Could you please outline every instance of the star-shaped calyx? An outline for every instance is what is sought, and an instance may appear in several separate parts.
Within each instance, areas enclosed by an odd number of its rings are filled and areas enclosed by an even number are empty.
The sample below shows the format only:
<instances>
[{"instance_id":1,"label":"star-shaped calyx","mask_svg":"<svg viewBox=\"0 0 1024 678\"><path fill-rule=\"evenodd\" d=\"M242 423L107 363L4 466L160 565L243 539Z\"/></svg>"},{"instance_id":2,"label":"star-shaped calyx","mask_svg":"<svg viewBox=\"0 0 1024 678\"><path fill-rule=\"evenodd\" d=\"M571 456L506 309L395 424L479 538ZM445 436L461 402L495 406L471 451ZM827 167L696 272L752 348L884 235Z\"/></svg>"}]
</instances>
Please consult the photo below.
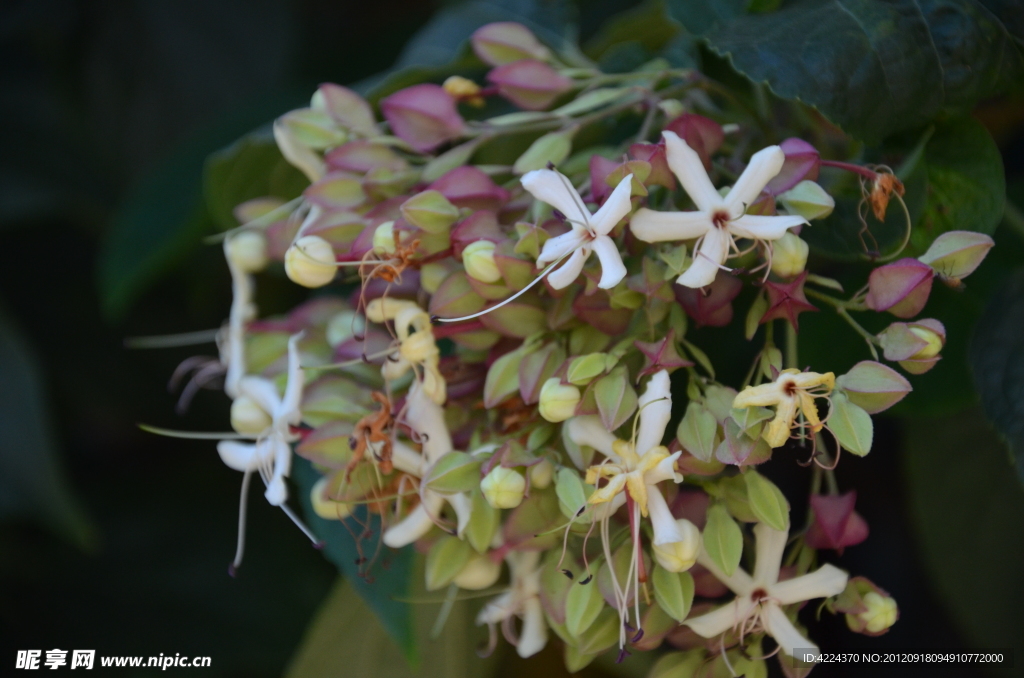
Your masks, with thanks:
<instances>
[{"instance_id":1,"label":"star-shaped calyx","mask_svg":"<svg viewBox=\"0 0 1024 678\"><path fill-rule=\"evenodd\" d=\"M808 302L803 289L804 283L807 275L806 271L788 283L766 282L764 286L768 296L768 309L760 321L761 324L780 318L787 319L797 331L798 329L798 315L803 312L819 310Z\"/></svg>"},{"instance_id":2,"label":"star-shaped calyx","mask_svg":"<svg viewBox=\"0 0 1024 678\"><path fill-rule=\"evenodd\" d=\"M638 378L655 373L663 369L670 372L677 368L693 366L693 362L684 359L678 354L674 335L676 331L672 328L662 340L653 342L634 341L634 345L645 355L645 364Z\"/></svg>"}]
</instances>

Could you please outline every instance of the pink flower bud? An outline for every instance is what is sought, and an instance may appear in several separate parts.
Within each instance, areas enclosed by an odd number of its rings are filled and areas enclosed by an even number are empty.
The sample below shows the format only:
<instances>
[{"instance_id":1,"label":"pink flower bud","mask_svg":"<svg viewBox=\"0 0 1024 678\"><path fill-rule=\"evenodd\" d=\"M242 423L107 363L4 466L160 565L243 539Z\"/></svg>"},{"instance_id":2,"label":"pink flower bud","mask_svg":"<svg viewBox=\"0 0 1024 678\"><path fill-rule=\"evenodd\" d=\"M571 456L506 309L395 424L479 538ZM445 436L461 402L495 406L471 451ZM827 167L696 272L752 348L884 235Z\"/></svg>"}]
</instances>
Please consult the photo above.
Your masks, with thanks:
<instances>
[{"instance_id":1,"label":"pink flower bud","mask_svg":"<svg viewBox=\"0 0 1024 678\"><path fill-rule=\"evenodd\" d=\"M495 22L483 26L475 31L471 37L471 43L474 51L479 58L491 66L498 66L524 59L534 59L545 60L550 56L550 52L534 35L527 27L515 22Z\"/></svg>"},{"instance_id":2,"label":"pink flower bud","mask_svg":"<svg viewBox=\"0 0 1024 678\"><path fill-rule=\"evenodd\" d=\"M877 268L869 275L869 290L865 301L868 308L878 311L888 311L897 317L908 318L918 314L926 304L931 289L934 272L930 266L912 258L906 258Z\"/></svg>"},{"instance_id":3,"label":"pink flower bud","mask_svg":"<svg viewBox=\"0 0 1024 678\"><path fill-rule=\"evenodd\" d=\"M372 108L366 100L354 91L339 85L326 82L319 87L312 100L312 107L326 111L341 127L355 132L364 137L371 137L377 135L376 122Z\"/></svg>"},{"instance_id":4,"label":"pink flower bud","mask_svg":"<svg viewBox=\"0 0 1024 678\"><path fill-rule=\"evenodd\" d=\"M878 335L886 359L899 362L900 366L912 374L921 374L930 370L941 357L939 354L945 342L946 334L944 327L939 321L932 319L923 319L913 323L893 323Z\"/></svg>"},{"instance_id":5,"label":"pink flower bud","mask_svg":"<svg viewBox=\"0 0 1024 678\"><path fill-rule=\"evenodd\" d=\"M691 113L684 113L667 124L664 129L675 133L687 143L701 158L707 170L711 169L710 156L716 152L724 140L724 131L718 123L706 117Z\"/></svg>"},{"instance_id":6,"label":"pink flower bud","mask_svg":"<svg viewBox=\"0 0 1024 678\"><path fill-rule=\"evenodd\" d=\"M651 172L644 185L661 185L673 191L675 187L675 177L668 166L667 162L664 141L657 144L641 143L631 145L629 150L631 157L648 162L651 166Z\"/></svg>"},{"instance_id":7,"label":"pink flower bud","mask_svg":"<svg viewBox=\"0 0 1024 678\"><path fill-rule=\"evenodd\" d=\"M406 169L407 162L387 146L364 140L359 140L346 143L329 151L324 158L330 170L365 173L376 168L384 168L395 171Z\"/></svg>"},{"instance_id":8,"label":"pink flower bud","mask_svg":"<svg viewBox=\"0 0 1024 678\"><path fill-rule=\"evenodd\" d=\"M676 298L688 315L700 325L705 325L715 327L721 327L729 324L733 316L732 300L739 294L743 286L742 281L737 277L723 273L719 273L712 284L706 288L707 294L704 290L690 288L679 285L673 285Z\"/></svg>"},{"instance_id":9,"label":"pink flower bud","mask_svg":"<svg viewBox=\"0 0 1024 678\"><path fill-rule=\"evenodd\" d=\"M528 110L541 110L547 108L559 95L573 88L573 81L557 72L550 66L540 61L529 59L525 59L497 67L487 74L487 79L497 86L500 94L521 108Z\"/></svg>"},{"instance_id":10,"label":"pink flower bud","mask_svg":"<svg viewBox=\"0 0 1024 678\"><path fill-rule=\"evenodd\" d=\"M816 148L809 143L799 138L789 138L779 144L785 155L785 159L782 169L766 186L765 191L774 196L790 190L803 180L817 180L820 164L820 156Z\"/></svg>"},{"instance_id":11,"label":"pink flower bud","mask_svg":"<svg viewBox=\"0 0 1024 678\"><path fill-rule=\"evenodd\" d=\"M482 240L490 241L496 244L500 243L507 238L499 227L495 213L484 210L476 212L452 228L450 238L455 258L461 258L463 250L472 243Z\"/></svg>"},{"instance_id":12,"label":"pink flower bud","mask_svg":"<svg viewBox=\"0 0 1024 678\"><path fill-rule=\"evenodd\" d=\"M611 193L613 189L607 184L606 179L619 164L616 160L612 160L596 154L591 156L589 163L589 168L591 180L591 189L594 202L602 204Z\"/></svg>"},{"instance_id":13,"label":"pink flower bud","mask_svg":"<svg viewBox=\"0 0 1024 678\"><path fill-rule=\"evenodd\" d=\"M854 632L872 636L884 635L899 618L899 612L895 601L891 595L864 577L852 577L848 582L845 590L830 603L830 609L838 613L844 613L848 627Z\"/></svg>"},{"instance_id":14,"label":"pink flower bud","mask_svg":"<svg viewBox=\"0 0 1024 678\"><path fill-rule=\"evenodd\" d=\"M496 211L510 199L510 192L495 184L488 175L475 167L466 165L458 167L446 173L427 187L438 191L454 205L471 209Z\"/></svg>"},{"instance_id":15,"label":"pink flower bud","mask_svg":"<svg viewBox=\"0 0 1024 678\"><path fill-rule=\"evenodd\" d=\"M455 101L441 86L433 84L418 84L396 92L380 102L381 109L393 132L419 152L429 152L444 143L458 137L463 132L464 122L457 110Z\"/></svg>"},{"instance_id":16,"label":"pink flower bud","mask_svg":"<svg viewBox=\"0 0 1024 678\"><path fill-rule=\"evenodd\" d=\"M833 549L841 552L845 547L858 544L864 541L868 535L868 525L861 516L854 511L856 492L852 491L841 495L813 495L809 501L814 512L814 520L805 538L807 545L816 549Z\"/></svg>"}]
</instances>

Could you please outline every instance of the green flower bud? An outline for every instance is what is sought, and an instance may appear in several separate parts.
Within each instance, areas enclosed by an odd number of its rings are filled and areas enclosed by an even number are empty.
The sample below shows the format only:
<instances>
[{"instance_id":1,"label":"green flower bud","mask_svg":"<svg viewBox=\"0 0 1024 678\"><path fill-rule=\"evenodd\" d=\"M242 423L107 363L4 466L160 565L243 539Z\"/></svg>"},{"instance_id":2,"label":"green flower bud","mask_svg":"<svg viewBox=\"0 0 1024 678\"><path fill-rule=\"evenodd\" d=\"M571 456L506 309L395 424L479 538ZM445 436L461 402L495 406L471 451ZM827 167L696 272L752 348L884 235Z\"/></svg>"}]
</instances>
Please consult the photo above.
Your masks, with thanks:
<instances>
[{"instance_id":1,"label":"green flower bud","mask_svg":"<svg viewBox=\"0 0 1024 678\"><path fill-rule=\"evenodd\" d=\"M459 217L459 210L443 194L436 190L428 190L417 194L410 198L402 204L401 209L402 214L409 223L429 233L439 233L446 232Z\"/></svg>"},{"instance_id":2,"label":"green flower bud","mask_svg":"<svg viewBox=\"0 0 1024 678\"><path fill-rule=\"evenodd\" d=\"M680 572L690 569L696 561L700 549L701 537L699 529L691 522L685 519L676 519L676 524L680 533L684 538L680 541L659 545L654 543L653 548L655 558L662 567L671 572Z\"/></svg>"},{"instance_id":3,"label":"green flower bud","mask_svg":"<svg viewBox=\"0 0 1024 678\"><path fill-rule=\"evenodd\" d=\"M246 273L253 273L261 271L266 265L268 261L267 252L267 241L262 233L254 230L245 230L229 237L226 241L226 256L232 263Z\"/></svg>"},{"instance_id":4,"label":"green flower bud","mask_svg":"<svg viewBox=\"0 0 1024 678\"><path fill-rule=\"evenodd\" d=\"M525 490L525 477L515 470L500 466L496 466L485 476L480 485L485 498L490 505L496 509L515 508L522 502Z\"/></svg>"},{"instance_id":5,"label":"green flower bud","mask_svg":"<svg viewBox=\"0 0 1024 678\"><path fill-rule=\"evenodd\" d=\"M553 464L549 461L545 459L530 468L530 479L532 487L539 489L544 489L551 485L555 470Z\"/></svg>"},{"instance_id":6,"label":"green flower bud","mask_svg":"<svg viewBox=\"0 0 1024 678\"><path fill-rule=\"evenodd\" d=\"M919 325L909 325L909 331L925 342L925 346L911 356L911 359L919 360L931 358L939 354L944 344L944 338L935 331L930 328Z\"/></svg>"},{"instance_id":7,"label":"green flower bud","mask_svg":"<svg viewBox=\"0 0 1024 678\"><path fill-rule=\"evenodd\" d=\"M319 517L330 520L341 520L351 515L352 509L350 505L344 502L335 501L329 498L326 491L329 481L329 477L323 477L315 483L311 490L310 497L312 506L315 512Z\"/></svg>"},{"instance_id":8,"label":"green flower bud","mask_svg":"<svg viewBox=\"0 0 1024 678\"><path fill-rule=\"evenodd\" d=\"M579 389L571 385L563 385L558 378L551 378L546 381L541 390L538 407L541 415L545 420L555 423L564 421L575 415L576 408L580 401L581 395Z\"/></svg>"},{"instance_id":9,"label":"green flower bud","mask_svg":"<svg viewBox=\"0 0 1024 678\"><path fill-rule=\"evenodd\" d=\"M231 426L239 433L256 435L261 433L270 427L272 423L270 415L266 412L252 399L243 395L235 399L232 403L230 411Z\"/></svg>"},{"instance_id":10,"label":"green flower bud","mask_svg":"<svg viewBox=\"0 0 1024 678\"><path fill-rule=\"evenodd\" d=\"M452 582L462 589L471 590L482 590L490 587L497 581L501 573L501 563L493 561L485 555L476 553L466 564L463 568L454 578Z\"/></svg>"},{"instance_id":11,"label":"green flower bud","mask_svg":"<svg viewBox=\"0 0 1024 678\"><path fill-rule=\"evenodd\" d=\"M301 238L288 249L285 255L285 272L293 282L309 288L321 287L331 282L337 271L335 255L332 247L326 240L314 235L309 235Z\"/></svg>"},{"instance_id":12,"label":"green flower bud","mask_svg":"<svg viewBox=\"0 0 1024 678\"><path fill-rule=\"evenodd\" d=\"M388 221L380 224L375 230L372 241L373 248L373 252L378 255L391 254L396 251L396 246L394 234L394 221Z\"/></svg>"},{"instance_id":13,"label":"green flower bud","mask_svg":"<svg viewBox=\"0 0 1024 678\"><path fill-rule=\"evenodd\" d=\"M777 196L779 200L790 214L799 215L808 220L821 219L831 214L835 206L835 201L821 186L810 180L800 181L795 187Z\"/></svg>"},{"instance_id":14,"label":"green flower bud","mask_svg":"<svg viewBox=\"0 0 1024 678\"><path fill-rule=\"evenodd\" d=\"M472 243L465 248L462 255L467 274L472 278L485 283L495 283L501 279L501 273L496 264L494 256L495 243L487 240L479 240Z\"/></svg>"},{"instance_id":15,"label":"green flower bud","mask_svg":"<svg viewBox=\"0 0 1024 678\"><path fill-rule=\"evenodd\" d=\"M792 278L803 272L806 265L809 248L808 244L795 234L787 232L784 236L773 243L772 261L771 268L772 272L783 278Z\"/></svg>"},{"instance_id":16,"label":"green flower bud","mask_svg":"<svg viewBox=\"0 0 1024 678\"><path fill-rule=\"evenodd\" d=\"M893 626L898 618L898 608L895 600L890 596L884 596L874 590L863 595L862 601L866 609L858 614L854 615L847 614L847 622L851 629L865 631L871 634L877 634ZM855 620L849 620L851 616Z\"/></svg>"}]
</instances>

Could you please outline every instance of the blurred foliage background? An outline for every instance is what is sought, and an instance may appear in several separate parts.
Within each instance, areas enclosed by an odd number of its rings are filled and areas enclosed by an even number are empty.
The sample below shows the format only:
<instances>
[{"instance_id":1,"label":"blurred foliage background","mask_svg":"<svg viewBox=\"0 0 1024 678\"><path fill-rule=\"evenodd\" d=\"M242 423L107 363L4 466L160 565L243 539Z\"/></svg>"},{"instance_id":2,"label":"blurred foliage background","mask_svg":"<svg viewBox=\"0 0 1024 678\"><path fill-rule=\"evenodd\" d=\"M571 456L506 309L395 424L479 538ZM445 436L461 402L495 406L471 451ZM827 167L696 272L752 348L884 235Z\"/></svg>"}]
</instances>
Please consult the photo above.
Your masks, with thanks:
<instances>
[{"instance_id":1,"label":"blurred foliage background","mask_svg":"<svg viewBox=\"0 0 1024 678\"><path fill-rule=\"evenodd\" d=\"M527 6L552 14L566 6L551 2L442 3L419 0L278 0L156 3L141 1L23 0L0 5L0 114L5 132L0 165L0 640L0 664L9 667L18 649L96 649L99 655L205 654L213 658L210 676L408 675L408 669L365 607L282 513L260 501L251 501L247 560L236 580L225 573L235 547L239 475L220 464L211 442L164 439L139 432L137 422L196 430L223 430L229 402L216 392L202 392L184 417L174 415L177 396L164 388L176 365L196 350L128 351L124 337L215 328L226 315L231 287L220 249L199 243L214 227L201 191L206 157L290 109L304 105L319 82L357 83L399 63L428 66L446 61L469 31L487 21L518 18ZM814 636L824 649L1016 647L1019 667L1024 663L1024 494L1004 442L982 415L975 380L980 386L986 411L1012 439L1020 440L1019 410L1005 402L1024 401L1024 375L1018 375L1024 322L1020 301L1021 277L1012 275L1024 260L1024 199L1024 100L1017 94L984 101L974 113L999 145L1008 180L1008 207L991 256L961 292L937 286L926 311L951 329L944 359L893 414L879 420L874 453L843 468L842 485L859 491L858 509L871 525L871 537L839 561L890 591L900 603L901 621L880 639L854 636L827 614ZM588 0L576 8L581 44L624 63L649 58L639 32L664 29L658 2ZM451 618L442 644L425 641L439 606L419 605L416 614L421 640L419 675L515 675L525 667L514 655L480 663L470 657L483 636L462 607ZM863 345L838 343L835 317L824 313L806 315L802 361L862 359ZM302 292L282 279L261 281L261 314L282 312L301 300ZM642 676L650 662L638 656L621 665L595 663L585 674ZM538 675L563 675L560 652L551 646L529 666ZM772 474L788 495L806 491L795 466ZM725 78L739 79L725 61L704 48L693 56ZM981 317L972 359L1002 367L971 377L968 347ZM945 667L927 675L983 676L978 667ZM708 327L695 335L698 344L719 346L720 331ZM864 675L842 667L824 667L814 675ZM426 32L400 57L409 39L426 26Z\"/></svg>"}]
</instances>

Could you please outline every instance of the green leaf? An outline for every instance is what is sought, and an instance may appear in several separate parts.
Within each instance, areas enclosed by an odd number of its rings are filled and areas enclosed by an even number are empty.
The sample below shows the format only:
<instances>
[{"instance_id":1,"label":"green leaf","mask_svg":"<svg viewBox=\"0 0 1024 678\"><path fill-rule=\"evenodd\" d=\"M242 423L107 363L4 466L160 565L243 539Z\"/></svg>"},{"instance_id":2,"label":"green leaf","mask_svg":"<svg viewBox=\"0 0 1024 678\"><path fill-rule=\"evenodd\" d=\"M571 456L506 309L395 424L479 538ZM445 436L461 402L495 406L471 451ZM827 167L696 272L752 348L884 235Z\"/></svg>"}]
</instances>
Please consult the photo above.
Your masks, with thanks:
<instances>
[{"instance_id":1,"label":"green leaf","mask_svg":"<svg viewBox=\"0 0 1024 678\"><path fill-rule=\"evenodd\" d=\"M506 354L494 361L488 370L485 382L483 394L485 407L492 408L519 391L519 365L523 355L522 351L517 350Z\"/></svg>"},{"instance_id":2,"label":"green leaf","mask_svg":"<svg viewBox=\"0 0 1024 678\"><path fill-rule=\"evenodd\" d=\"M625 366L619 366L594 384L595 399L602 422L609 431L613 431L626 422L636 409L638 402L638 397L630 381L628 371Z\"/></svg>"},{"instance_id":3,"label":"green leaf","mask_svg":"<svg viewBox=\"0 0 1024 678\"><path fill-rule=\"evenodd\" d=\"M721 571L730 576L734 573L739 564L743 547L743 539L741 530L724 505L720 503L714 503L707 509L707 520L703 535L703 542L704 548L711 560Z\"/></svg>"},{"instance_id":4,"label":"green leaf","mask_svg":"<svg viewBox=\"0 0 1024 678\"><path fill-rule=\"evenodd\" d=\"M836 436L843 448L859 456L865 456L871 449L873 434L873 425L870 415L862 408L852 403L845 394L836 392L832 397L832 410L828 420L828 426Z\"/></svg>"},{"instance_id":5,"label":"green leaf","mask_svg":"<svg viewBox=\"0 0 1024 678\"><path fill-rule=\"evenodd\" d=\"M478 487L471 493L471 513L465 532L466 539L475 550L482 554L488 551L500 524L500 510L493 508L483 495L482 490Z\"/></svg>"},{"instance_id":6,"label":"green leaf","mask_svg":"<svg viewBox=\"0 0 1024 678\"><path fill-rule=\"evenodd\" d=\"M34 518L81 548L92 551L96 546L96 530L71 490L60 461L57 443L54 438L55 427L47 406L43 379L35 355L13 319L0 308L0 431L4 432L0 440L0 516L6 519L13 516Z\"/></svg>"},{"instance_id":7,"label":"green leaf","mask_svg":"<svg viewBox=\"0 0 1024 678\"><path fill-rule=\"evenodd\" d=\"M605 607L594 622L580 638L575 649L582 655L591 657L615 645L619 638L619 617L610 607ZM593 587L593 583L587 585Z\"/></svg>"},{"instance_id":8,"label":"green leaf","mask_svg":"<svg viewBox=\"0 0 1024 678\"><path fill-rule=\"evenodd\" d=\"M362 534L369 523L367 511L361 506L350 519L352 525L319 517L312 509L309 492L321 476L307 460L295 456L292 468L292 478L299 486L298 494L307 524L318 538L324 543L323 554L336 565L358 595L370 608L407 658L414 658L416 650L412 628L412 608L406 603L395 599L407 597L412 576L413 549L409 547L398 550L386 549L366 572L362 571L362 551L376 546L380 539L380 527L371 527L369 537Z\"/></svg>"},{"instance_id":9,"label":"green leaf","mask_svg":"<svg viewBox=\"0 0 1024 678\"><path fill-rule=\"evenodd\" d=\"M586 584L578 582L574 583L569 590L566 600L566 608L565 623L567 631L574 637L578 637L589 629L605 606L605 602L596 584L592 581Z\"/></svg>"},{"instance_id":10,"label":"green leaf","mask_svg":"<svg viewBox=\"0 0 1024 678\"><path fill-rule=\"evenodd\" d=\"M789 516L790 510L788 502L779 488L764 476L753 470L749 470L742 475L745 478L750 507L758 520L777 530L788 531L790 522Z\"/></svg>"},{"instance_id":11,"label":"green leaf","mask_svg":"<svg viewBox=\"0 0 1024 678\"><path fill-rule=\"evenodd\" d=\"M882 3L871 0L810 0L787 4L778 12L737 17L738 2L717 3L712 0L671 0L669 9L691 32L704 34L711 47L754 82L766 82L779 97L806 101L855 136L872 143L896 131L919 127L947 110L969 111L978 100L998 93L1024 80L1024 57L1020 46L1019 23L1012 3L984 3L979 0L893 0Z\"/></svg>"},{"instance_id":12,"label":"green leaf","mask_svg":"<svg viewBox=\"0 0 1024 678\"><path fill-rule=\"evenodd\" d=\"M452 494L470 491L479 486L480 478L481 458L471 456L465 452L451 451L444 455L433 464L427 477L423 481L429 489L442 494Z\"/></svg>"},{"instance_id":13,"label":"green leaf","mask_svg":"<svg viewBox=\"0 0 1024 678\"><path fill-rule=\"evenodd\" d=\"M677 429L677 435L682 446L692 455L705 462L710 461L715 449L715 439L718 427L716 418L703 404L691 401L687 406L686 412Z\"/></svg>"},{"instance_id":14,"label":"green leaf","mask_svg":"<svg viewBox=\"0 0 1024 678\"><path fill-rule=\"evenodd\" d=\"M582 386L587 384L595 377L601 374L605 371L608 354L599 352L575 357L570 364L567 371L566 378L570 383L578 386Z\"/></svg>"},{"instance_id":15,"label":"green leaf","mask_svg":"<svg viewBox=\"0 0 1024 678\"><path fill-rule=\"evenodd\" d=\"M939 125L925 147L924 160L926 169L928 193L924 211L911 236L910 255L924 253L937 236L949 231L966 230L992 235L1003 216L1006 191L1003 166L1000 152L991 136L981 123L970 117L962 117Z\"/></svg>"},{"instance_id":16,"label":"green leaf","mask_svg":"<svg viewBox=\"0 0 1024 678\"><path fill-rule=\"evenodd\" d=\"M552 111L551 114L562 116L571 116L591 111L609 104L621 98L630 88L598 88L580 96L568 103Z\"/></svg>"},{"instance_id":17,"label":"green leaf","mask_svg":"<svg viewBox=\"0 0 1024 678\"><path fill-rule=\"evenodd\" d=\"M688 572L673 573L656 564L652 577L652 582L657 603L666 613L678 622L683 622L688 615L693 601L695 585L692 575Z\"/></svg>"},{"instance_id":18,"label":"green leaf","mask_svg":"<svg viewBox=\"0 0 1024 678\"><path fill-rule=\"evenodd\" d=\"M913 420L907 428L904 476L908 484L908 504L916 529L914 534L925 568L935 588L935 599L945 605L950 619L962 629L965 642L992 647L1010 647L1024 639L1024 591L1019 574L1024 571L1024 494L1012 473L1005 449L976 410L942 418ZM1016 675L1011 670L1001 675Z\"/></svg>"},{"instance_id":19,"label":"green leaf","mask_svg":"<svg viewBox=\"0 0 1024 678\"><path fill-rule=\"evenodd\" d=\"M581 508L586 507L587 493L578 473L574 470L569 468L562 468L557 471L555 482L556 486L556 492L559 502L559 507L565 517L575 519Z\"/></svg>"},{"instance_id":20,"label":"green leaf","mask_svg":"<svg viewBox=\"0 0 1024 678\"><path fill-rule=\"evenodd\" d=\"M575 133L575 128L563 131L551 132L536 139L516 161L513 167L513 172L517 174L523 174L530 171L544 168L550 163L557 165L561 163L569 156L572 146L572 139Z\"/></svg>"},{"instance_id":21,"label":"green leaf","mask_svg":"<svg viewBox=\"0 0 1024 678\"><path fill-rule=\"evenodd\" d=\"M473 554L473 550L469 543L455 536L445 535L434 542L427 554L425 568L425 579L427 591L432 591L442 588L451 582L465 566Z\"/></svg>"},{"instance_id":22,"label":"green leaf","mask_svg":"<svg viewBox=\"0 0 1024 678\"><path fill-rule=\"evenodd\" d=\"M1021 368L1024 363L1024 270L1018 270L994 296L978 323L969 350L969 358L975 385L986 415L1006 441L1016 460L1016 469L1020 480L1024 484L1024 373Z\"/></svg>"}]
</instances>

